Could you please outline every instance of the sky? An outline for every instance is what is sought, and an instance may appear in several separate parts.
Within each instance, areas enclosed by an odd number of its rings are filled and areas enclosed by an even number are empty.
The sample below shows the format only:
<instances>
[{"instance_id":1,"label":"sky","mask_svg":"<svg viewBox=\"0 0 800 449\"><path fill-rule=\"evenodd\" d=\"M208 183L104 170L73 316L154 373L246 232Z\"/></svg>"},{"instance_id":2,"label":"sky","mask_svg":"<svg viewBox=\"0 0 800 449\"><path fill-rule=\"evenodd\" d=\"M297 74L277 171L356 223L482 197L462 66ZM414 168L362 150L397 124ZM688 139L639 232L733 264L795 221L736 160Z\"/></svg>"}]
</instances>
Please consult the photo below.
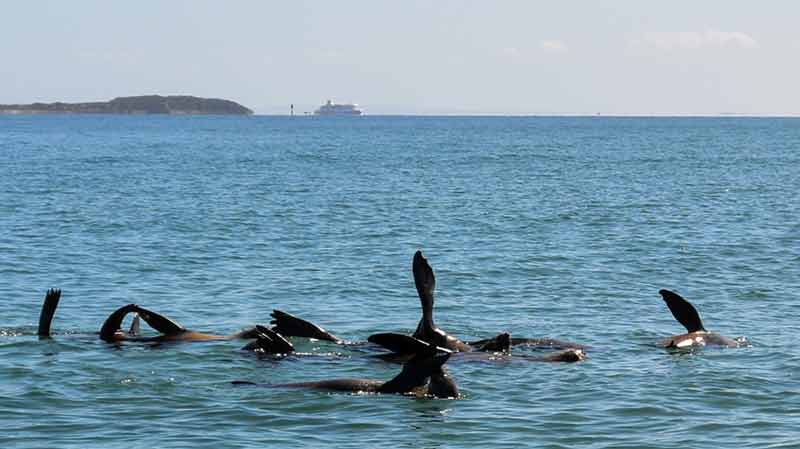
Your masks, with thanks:
<instances>
[{"instance_id":1,"label":"sky","mask_svg":"<svg viewBox=\"0 0 800 449\"><path fill-rule=\"evenodd\" d=\"M800 115L800 2L795 0L749 1L537 0L430 0L208 1L148 0L0 1L0 103L103 101L119 96L151 94L179 94L231 99L264 114L286 114L293 103L297 112L310 111L328 99L359 104L367 114L706 114Z\"/></svg>"}]
</instances>

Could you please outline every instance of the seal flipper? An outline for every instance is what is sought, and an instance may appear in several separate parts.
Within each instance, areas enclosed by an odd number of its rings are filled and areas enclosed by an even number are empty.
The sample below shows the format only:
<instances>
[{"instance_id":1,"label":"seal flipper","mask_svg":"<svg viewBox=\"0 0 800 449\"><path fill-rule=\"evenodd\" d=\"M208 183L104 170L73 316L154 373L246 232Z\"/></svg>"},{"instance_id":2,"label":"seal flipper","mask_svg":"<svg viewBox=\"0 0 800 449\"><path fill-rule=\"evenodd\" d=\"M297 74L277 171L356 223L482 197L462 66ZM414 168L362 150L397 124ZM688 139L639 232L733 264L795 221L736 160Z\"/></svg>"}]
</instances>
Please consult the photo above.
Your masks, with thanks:
<instances>
[{"instance_id":1,"label":"seal flipper","mask_svg":"<svg viewBox=\"0 0 800 449\"><path fill-rule=\"evenodd\" d=\"M431 345L425 342L413 337L401 334L391 333L381 333L368 336L368 341L381 346L395 353L402 354L412 354L430 352Z\"/></svg>"},{"instance_id":2,"label":"seal flipper","mask_svg":"<svg viewBox=\"0 0 800 449\"><path fill-rule=\"evenodd\" d=\"M166 317L143 308L136 306L135 310L142 319L153 329L165 335L174 335L187 331L184 327L178 324Z\"/></svg>"},{"instance_id":3,"label":"seal flipper","mask_svg":"<svg viewBox=\"0 0 800 449\"><path fill-rule=\"evenodd\" d=\"M292 337L302 337L328 341L338 344L342 344L345 342L322 328L312 323L279 310L274 310L271 314L272 319L273 330L283 336Z\"/></svg>"},{"instance_id":4,"label":"seal flipper","mask_svg":"<svg viewBox=\"0 0 800 449\"><path fill-rule=\"evenodd\" d=\"M423 316L414 335L416 336L424 331L422 326L432 329L435 327L433 320L434 292L435 286L435 277L432 269L419 250L414 255L412 266L416 289L420 298L423 314Z\"/></svg>"},{"instance_id":5,"label":"seal flipper","mask_svg":"<svg viewBox=\"0 0 800 449\"><path fill-rule=\"evenodd\" d=\"M286 354L294 352L294 348L292 344L286 340L283 336L263 326L257 325L256 328L259 333L258 338L244 347L245 350L257 350L264 353L275 354Z\"/></svg>"},{"instance_id":6,"label":"seal flipper","mask_svg":"<svg viewBox=\"0 0 800 449\"><path fill-rule=\"evenodd\" d=\"M460 397L460 394L458 388L450 375L449 375L443 366L440 371L440 372L432 374L427 389L427 395L438 398L443 398L456 399Z\"/></svg>"},{"instance_id":7,"label":"seal flipper","mask_svg":"<svg viewBox=\"0 0 800 449\"><path fill-rule=\"evenodd\" d=\"M674 317L686 328L689 333L701 331L705 331L699 315L696 309L686 300L676 293L662 288L659 293L667 305Z\"/></svg>"},{"instance_id":8,"label":"seal flipper","mask_svg":"<svg viewBox=\"0 0 800 449\"><path fill-rule=\"evenodd\" d=\"M417 354L404 365L400 373L392 379L386 382L379 387L377 391L381 393L409 393L416 389L424 386L432 375L437 375L442 373L443 366L451 356L451 352L446 350L432 354L428 353Z\"/></svg>"},{"instance_id":9,"label":"seal flipper","mask_svg":"<svg viewBox=\"0 0 800 449\"><path fill-rule=\"evenodd\" d=\"M38 329L37 333L39 337L48 338L50 337L50 327L61 296L61 289L49 289L46 294L40 314Z\"/></svg>"},{"instance_id":10,"label":"seal flipper","mask_svg":"<svg viewBox=\"0 0 800 449\"><path fill-rule=\"evenodd\" d=\"M122 322L128 313L139 310L138 306L134 304L129 304L115 310L106 320L102 325L99 336L103 341L112 342L122 338L117 338L117 333L121 328Z\"/></svg>"}]
</instances>

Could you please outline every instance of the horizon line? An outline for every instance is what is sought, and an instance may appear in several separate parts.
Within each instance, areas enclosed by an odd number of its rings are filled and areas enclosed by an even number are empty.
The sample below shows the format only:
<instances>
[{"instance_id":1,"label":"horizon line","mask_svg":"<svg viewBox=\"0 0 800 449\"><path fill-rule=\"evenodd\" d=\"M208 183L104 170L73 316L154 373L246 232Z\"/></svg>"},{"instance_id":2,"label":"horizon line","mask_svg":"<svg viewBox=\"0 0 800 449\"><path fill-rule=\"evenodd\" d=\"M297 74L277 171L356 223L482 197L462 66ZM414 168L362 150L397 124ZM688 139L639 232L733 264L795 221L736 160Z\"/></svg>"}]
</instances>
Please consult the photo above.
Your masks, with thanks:
<instances>
[{"instance_id":1,"label":"horizon line","mask_svg":"<svg viewBox=\"0 0 800 449\"><path fill-rule=\"evenodd\" d=\"M600 118L604 117L609 118L668 118L672 117L677 118L722 118L726 117L739 118L800 118L800 112L796 113L737 113L733 112L717 113L659 113L655 112L651 113L556 113L552 112L534 113L474 113L454 112L430 113L419 112L415 113L365 113L359 116L343 118L378 117L544 117L578 117L589 118L593 117ZM319 117L312 113L301 113L292 115L285 113L255 112L251 115L258 116L285 117Z\"/></svg>"}]
</instances>

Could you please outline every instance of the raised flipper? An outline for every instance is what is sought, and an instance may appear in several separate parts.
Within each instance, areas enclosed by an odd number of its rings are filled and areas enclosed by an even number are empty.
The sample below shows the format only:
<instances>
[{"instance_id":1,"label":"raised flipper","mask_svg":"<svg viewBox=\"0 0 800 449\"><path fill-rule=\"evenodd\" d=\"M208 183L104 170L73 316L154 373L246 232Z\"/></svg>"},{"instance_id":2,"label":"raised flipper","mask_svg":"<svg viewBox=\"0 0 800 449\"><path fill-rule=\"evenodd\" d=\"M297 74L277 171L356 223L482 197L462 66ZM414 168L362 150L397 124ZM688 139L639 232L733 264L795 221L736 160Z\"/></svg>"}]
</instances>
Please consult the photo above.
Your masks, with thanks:
<instances>
[{"instance_id":1,"label":"raised flipper","mask_svg":"<svg viewBox=\"0 0 800 449\"><path fill-rule=\"evenodd\" d=\"M433 315L435 280L434 272L420 251L418 249L413 258L412 269L416 287L421 302L423 317L415 334L423 332L422 327L434 328Z\"/></svg>"},{"instance_id":2,"label":"raised flipper","mask_svg":"<svg viewBox=\"0 0 800 449\"><path fill-rule=\"evenodd\" d=\"M674 317L686 328L689 333L701 331L705 331L703 324L697 311L692 305L678 294L662 288L659 293L667 305Z\"/></svg>"},{"instance_id":3,"label":"raised flipper","mask_svg":"<svg viewBox=\"0 0 800 449\"><path fill-rule=\"evenodd\" d=\"M256 340L247 344L243 349L256 351L264 353L275 354L287 354L295 351L292 344L279 334L263 326L257 325L256 328L259 333Z\"/></svg>"},{"instance_id":4,"label":"raised flipper","mask_svg":"<svg viewBox=\"0 0 800 449\"><path fill-rule=\"evenodd\" d=\"M120 331L122 323L127 314L139 310L138 306L134 304L128 304L118 309L111 314L102 325L100 332L100 338L108 342L117 341L121 339L117 332Z\"/></svg>"},{"instance_id":5,"label":"raised flipper","mask_svg":"<svg viewBox=\"0 0 800 449\"><path fill-rule=\"evenodd\" d=\"M451 351L444 350L433 354L427 353L417 354L410 360L404 364L400 374L380 386L377 391L383 393L409 393L424 386L433 375L444 375L443 366L451 356Z\"/></svg>"},{"instance_id":6,"label":"raised flipper","mask_svg":"<svg viewBox=\"0 0 800 449\"><path fill-rule=\"evenodd\" d=\"M432 347L428 343L407 335L392 333L381 333L368 336L368 341L381 346L397 354L412 354L430 352Z\"/></svg>"},{"instance_id":7,"label":"raised flipper","mask_svg":"<svg viewBox=\"0 0 800 449\"><path fill-rule=\"evenodd\" d=\"M473 343L469 343L476 351L496 352L508 352L510 349L512 340L508 333L502 333L490 339L481 340L481 341Z\"/></svg>"},{"instance_id":8,"label":"raised flipper","mask_svg":"<svg viewBox=\"0 0 800 449\"><path fill-rule=\"evenodd\" d=\"M165 335L174 335L187 331L184 327L178 324L166 317L143 308L136 306L135 310L142 319L153 329Z\"/></svg>"},{"instance_id":9,"label":"raised flipper","mask_svg":"<svg viewBox=\"0 0 800 449\"><path fill-rule=\"evenodd\" d=\"M128 335L133 337L140 336L140 318L138 313L134 313L134 314L128 334Z\"/></svg>"},{"instance_id":10,"label":"raised flipper","mask_svg":"<svg viewBox=\"0 0 800 449\"><path fill-rule=\"evenodd\" d=\"M271 322L274 331L286 337L302 337L328 341L338 344L343 344L344 341L326 331L322 328L314 324L279 310L273 310L271 316L273 319Z\"/></svg>"},{"instance_id":11,"label":"raised flipper","mask_svg":"<svg viewBox=\"0 0 800 449\"><path fill-rule=\"evenodd\" d=\"M40 314L38 330L38 337L49 338L50 336L50 327L61 296L61 289L49 289L46 294Z\"/></svg>"}]
</instances>

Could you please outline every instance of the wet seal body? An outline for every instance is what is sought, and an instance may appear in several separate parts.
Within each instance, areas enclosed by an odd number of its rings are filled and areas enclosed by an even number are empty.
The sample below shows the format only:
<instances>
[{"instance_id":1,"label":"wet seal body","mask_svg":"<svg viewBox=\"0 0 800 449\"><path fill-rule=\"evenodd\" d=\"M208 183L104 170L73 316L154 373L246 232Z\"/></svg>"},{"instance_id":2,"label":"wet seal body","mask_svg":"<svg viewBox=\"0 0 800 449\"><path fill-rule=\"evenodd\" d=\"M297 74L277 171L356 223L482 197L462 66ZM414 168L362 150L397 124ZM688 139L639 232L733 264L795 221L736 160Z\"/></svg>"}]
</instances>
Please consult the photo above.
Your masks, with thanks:
<instances>
[{"instance_id":1,"label":"wet seal body","mask_svg":"<svg viewBox=\"0 0 800 449\"><path fill-rule=\"evenodd\" d=\"M511 355L509 334L501 334L492 341L498 345L496 350L488 351L454 352L451 361L488 361L517 359L538 362L577 362L586 359L584 350L576 348L571 348L550 352L540 356L524 355ZM390 362L401 363L409 359L412 355L420 350L421 340L406 335L393 333L382 333L371 335L367 340L392 352L372 356Z\"/></svg>"},{"instance_id":2,"label":"wet seal body","mask_svg":"<svg viewBox=\"0 0 800 449\"><path fill-rule=\"evenodd\" d=\"M437 327L433 319L435 276L433 271L420 251L416 251L412 264L412 270L422 310L422 316L412 337L436 346L456 352L469 352L476 351L497 352L508 351L511 346L523 345L543 349L586 349L582 345L549 338L512 338L505 332L491 338L468 343L460 340ZM277 309L271 313L272 330L285 337L303 337L343 345L347 344L354 345L361 344L347 342L313 323ZM380 355L387 359L408 360L402 356L410 354L414 351L408 348L400 349L384 346L396 352L396 356ZM368 339L374 343L391 345L395 343L380 336L389 334L375 334L382 343ZM401 347L408 341L400 339L398 343Z\"/></svg>"},{"instance_id":3,"label":"wet seal body","mask_svg":"<svg viewBox=\"0 0 800 449\"><path fill-rule=\"evenodd\" d=\"M103 324L99 333L101 339L108 342L120 342L124 341L143 342L157 342L203 341L226 340L238 338L258 338L259 332L255 329L250 329L228 336L223 336L193 331L185 328L179 324L164 316L134 304L128 304L114 311ZM132 328L136 326L136 331L127 333L121 330L122 321L129 313L134 313L152 328L163 335L148 337L139 335L137 322L135 317Z\"/></svg>"},{"instance_id":4,"label":"wet seal body","mask_svg":"<svg viewBox=\"0 0 800 449\"><path fill-rule=\"evenodd\" d=\"M435 284L435 278L433 270L422 255L421 251L417 251L414 256L412 264L412 269L416 288L420 299L422 310L422 317L413 336L413 337L436 346L442 347L453 351L464 352L474 351L473 347L448 334L436 326L433 319L434 296Z\"/></svg>"},{"instance_id":5,"label":"wet seal body","mask_svg":"<svg viewBox=\"0 0 800 449\"><path fill-rule=\"evenodd\" d=\"M451 356L451 351L418 341L417 347L420 351L412 356L403 366L400 373L390 380L385 382L367 379L333 379L309 382L268 385L261 385L245 381L233 381L238 385L255 385L276 388L305 388L332 391L360 393L408 394L420 396L443 398L458 398L459 394L456 384L444 369L444 365Z\"/></svg>"},{"instance_id":6,"label":"wet seal body","mask_svg":"<svg viewBox=\"0 0 800 449\"><path fill-rule=\"evenodd\" d=\"M423 315L413 336L419 339L441 347L460 352L481 351L507 351L511 346L524 345L550 349L586 349L582 345L549 338L511 338L506 332L491 338L468 343L463 342L440 329L434 323L433 316L435 281L435 276L431 267L420 251L416 251L413 258L412 267L416 288L420 299Z\"/></svg>"},{"instance_id":7,"label":"wet seal body","mask_svg":"<svg viewBox=\"0 0 800 449\"><path fill-rule=\"evenodd\" d=\"M715 346L733 348L739 347L739 343L735 340L721 335L717 333L709 332L705 329L697 311L688 301L676 293L662 288L659 293L678 322L679 322L687 329L687 333L673 336L660 340L656 345L666 348L687 348L707 346Z\"/></svg>"},{"instance_id":8,"label":"wet seal body","mask_svg":"<svg viewBox=\"0 0 800 449\"><path fill-rule=\"evenodd\" d=\"M150 342L207 341L239 339L256 339L241 349L259 353L280 354L287 354L294 351L294 347L284 337L270 329L259 325L228 336L222 336L189 330L169 318L134 304L127 304L112 312L102 325L99 334L100 338L107 342L121 342L125 341L140 342ZM40 338L51 338L51 324L61 297L61 289L49 289L46 293L39 319L38 334ZM152 328L162 334L157 336L141 336L140 323L142 319ZM123 320L130 314L134 314L128 333L121 329Z\"/></svg>"}]
</instances>

